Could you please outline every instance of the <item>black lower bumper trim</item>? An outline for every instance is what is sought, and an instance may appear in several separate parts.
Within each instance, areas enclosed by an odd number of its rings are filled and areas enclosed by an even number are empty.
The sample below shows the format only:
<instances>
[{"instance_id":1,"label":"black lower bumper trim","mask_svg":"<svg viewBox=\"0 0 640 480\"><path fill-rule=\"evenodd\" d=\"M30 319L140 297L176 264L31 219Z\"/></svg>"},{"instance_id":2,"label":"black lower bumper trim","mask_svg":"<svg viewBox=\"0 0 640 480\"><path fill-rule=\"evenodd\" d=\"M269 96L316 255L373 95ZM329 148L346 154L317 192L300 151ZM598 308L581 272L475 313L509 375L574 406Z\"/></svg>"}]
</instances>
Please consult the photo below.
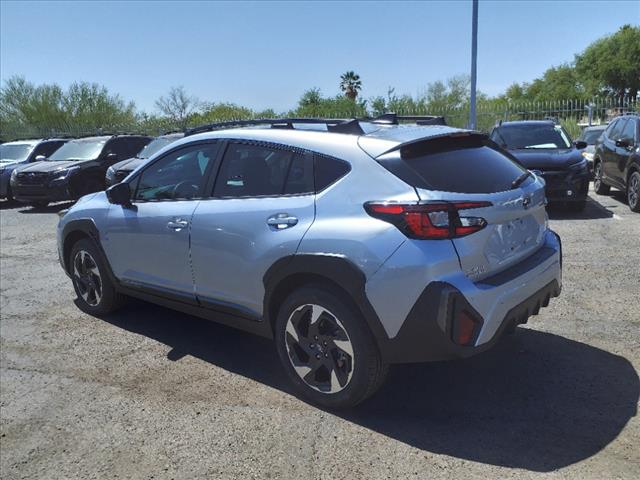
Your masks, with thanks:
<instances>
[{"instance_id":1,"label":"black lower bumper trim","mask_svg":"<svg viewBox=\"0 0 640 480\"><path fill-rule=\"evenodd\" d=\"M468 357L486 351L496 343L508 327L526 322L530 316L538 314L539 310L549 304L550 299L559 295L561 290L558 281L554 280L511 309L505 316L495 335L490 341L479 346L463 346L455 344L451 339L451 312L443 310L443 306L451 305L451 298L455 298L455 302L465 302L464 297L455 287L443 282L434 282L427 286L412 309L401 329L395 337L385 341L380 345L383 357L388 363L408 363L434 361Z\"/></svg>"}]
</instances>

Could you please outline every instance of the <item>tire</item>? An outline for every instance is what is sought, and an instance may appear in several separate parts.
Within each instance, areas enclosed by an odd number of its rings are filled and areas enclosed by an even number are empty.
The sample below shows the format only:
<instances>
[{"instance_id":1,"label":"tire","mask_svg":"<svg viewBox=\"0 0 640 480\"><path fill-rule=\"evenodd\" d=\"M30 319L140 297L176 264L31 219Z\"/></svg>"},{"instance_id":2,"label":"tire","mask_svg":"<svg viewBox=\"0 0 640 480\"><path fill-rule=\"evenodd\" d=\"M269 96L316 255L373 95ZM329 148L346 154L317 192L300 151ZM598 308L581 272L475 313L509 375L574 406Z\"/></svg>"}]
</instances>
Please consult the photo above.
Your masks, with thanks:
<instances>
[{"instance_id":1,"label":"tire","mask_svg":"<svg viewBox=\"0 0 640 480\"><path fill-rule=\"evenodd\" d=\"M580 200L582 201L568 202L566 205L567 210L571 211L572 212L583 212L586 207L586 200Z\"/></svg>"},{"instance_id":2,"label":"tire","mask_svg":"<svg viewBox=\"0 0 640 480\"><path fill-rule=\"evenodd\" d=\"M286 373L296 389L305 399L317 405L333 409L348 408L357 405L375 393L385 380L389 367L383 362L373 336L361 315L339 291L320 285L311 285L296 290L287 298L281 307L276 321L275 332L277 351Z\"/></svg>"},{"instance_id":3,"label":"tire","mask_svg":"<svg viewBox=\"0 0 640 480\"><path fill-rule=\"evenodd\" d=\"M635 171L631 173L627 182L627 198L630 209L634 212L640 212L640 172Z\"/></svg>"},{"instance_id":4,"label":"tire","mask_svg":"<svg viewBox=\"0 0 640 480\"><path fill-rule=\"evenodd\" d=\"M35 209L42 209L46 208L49 204L49 202L47 201L35 201L37 202L33 202L29 203L30 206Z\"/></svg>"},{"instance_id":5,"label":"tire","mask_svg":"<svg viewBox=\"0 0 640 480\"><path fill-rule=\"evenodd\" d=\"M594 164L594 187L595 193L601 195L605 195L609 194L610 190L610 186L605 184L602 179L602 162L599 161Z\"/></svg>"},{"instance_id":6,"label":"tire","mask_svg":"<svg viewBox=\"0 0 640 480\"><path fill-rule=\"evenodd\" d=\"M77 305L83 312L96 316L101 316L115 311L125 303L125 297L117 292L107 273L106 265L101 254L93 241L86 238L80 240L72 247L69 259L70 270L73 284L77 297Z\"/></svg>"}]
</instances>

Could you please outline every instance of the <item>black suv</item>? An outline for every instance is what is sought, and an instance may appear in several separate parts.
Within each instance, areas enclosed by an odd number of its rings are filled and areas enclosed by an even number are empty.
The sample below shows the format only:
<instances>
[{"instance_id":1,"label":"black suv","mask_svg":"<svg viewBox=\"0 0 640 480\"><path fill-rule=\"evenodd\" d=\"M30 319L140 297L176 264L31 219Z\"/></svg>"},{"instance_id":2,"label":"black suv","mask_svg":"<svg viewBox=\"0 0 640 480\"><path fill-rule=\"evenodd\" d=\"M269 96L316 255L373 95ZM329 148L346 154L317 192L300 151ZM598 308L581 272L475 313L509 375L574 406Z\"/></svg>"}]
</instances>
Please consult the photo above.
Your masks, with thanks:
<instances>
[{"instance_id":1,"label":"black suv","mask_svg":"<svg viewBox=\"0 0 640 480\"><path fill-rule=\"evenodd\" d=\"M633 212L640 212L640 115L636 113L624 115L613 120L596 143L594 157L594 188L597 194L608 194L611 187L626 191L629 207Z\"/></svg>"},{"instance_id":2,"label":"black suv","mask_svg":"<svg viewBox=\"0 0 640 480\"><path fill-rule=\"evenodd\" d=\"M581 151L587 146L586 142L580 141L572 142L570 137L563 127L557 124L552 120L537 120L535 121L522 121L504 122L495 127L491 133L491 139L502 147L507 149L526 169L540 172L546 183L545 192L549 203L562 204L575 211L582 211L586 204L590 175L587 159L582 156Z\"/></svg>"},{"instance_id":3,"label":"black suv","mask_svg":"<svg viewBox=\"0 0 640 480\"><path fill-rule=\"evenodd\" d=\"M175 132L159 136L155 138L133 157L119 162L113 165L107 169L105 180L107 187L120 182L130 174L131 172L144 163L153 155L169 144L179 139L184 137L184 133L180 132Z\"/></svg>"},{"instance_id":4,"label":"black suv","mask_svg":"<svg viewBox=\"0 0 640 480\"><path fill-rule=\"evenodd\" d=\"M29 203L37 207L44 207L51 201L74 200L82 196L105 188L104 178L108 167L139 152L151 139L151 137L135 135L107 135L103 136L87 137L69 141L46 159L12 172L11 187L15 199L19 201Z\"/></svg>"},{"instance_id":5,"label":"black suv","mask_svg":"<svg viewBox=\"0 0 640 480\"><path fill-rule=\"evenodd\" d=\"M69 139L59 138L46 138L44 139L37 139L19 140L3 143L0 147L0 199L5 199L12 200L13 197L10 185L10 178L13 171L22 167L27 164L32 163L50 155L63 145Z\"/></svg>"}]
</instances>

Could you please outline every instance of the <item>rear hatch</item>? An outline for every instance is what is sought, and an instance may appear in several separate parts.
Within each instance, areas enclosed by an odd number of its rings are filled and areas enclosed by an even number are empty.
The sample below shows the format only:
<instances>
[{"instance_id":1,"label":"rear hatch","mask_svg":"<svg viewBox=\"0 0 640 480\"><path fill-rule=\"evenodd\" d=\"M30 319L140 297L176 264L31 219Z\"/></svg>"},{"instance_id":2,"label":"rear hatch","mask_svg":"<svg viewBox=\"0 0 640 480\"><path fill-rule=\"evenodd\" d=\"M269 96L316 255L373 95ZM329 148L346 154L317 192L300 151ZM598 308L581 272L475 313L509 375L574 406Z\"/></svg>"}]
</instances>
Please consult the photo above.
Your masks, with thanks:
<instances>
[{"instance_id":1,"label":"rear hatch","mask_svg":"<svg viewBox=\"0 0 640 480\"><path fill-rule=\"evenodd\" d=\"M542 245L547 224L545 205L544 182L539 180L492 143L486 136L470 132L459 131L450 134L408 142L375 158L379 163L396 175L415 187L421 202L455 202L458 206L458 214L461 220L484 220L485 228L463 236L454 235L452 241L458 254L462 270L474 282L504 270L532 254ZM465 202L472 202L469 209L465 208Z\"/></svg>"}]
</instances>

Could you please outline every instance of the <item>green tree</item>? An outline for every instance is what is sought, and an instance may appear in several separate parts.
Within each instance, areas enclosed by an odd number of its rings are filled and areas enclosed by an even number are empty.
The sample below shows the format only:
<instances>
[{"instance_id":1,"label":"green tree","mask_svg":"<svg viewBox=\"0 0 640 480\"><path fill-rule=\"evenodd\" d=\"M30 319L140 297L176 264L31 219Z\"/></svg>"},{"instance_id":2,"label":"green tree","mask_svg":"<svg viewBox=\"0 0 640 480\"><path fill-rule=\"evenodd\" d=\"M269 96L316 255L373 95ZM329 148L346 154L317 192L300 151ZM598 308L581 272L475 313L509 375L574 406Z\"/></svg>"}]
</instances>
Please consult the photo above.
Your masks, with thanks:
<instances>
[{"instance_id":1,"label":"green tree","mask_svg":"<svg viewBox=\"0 0 640 480\"><path fill-rule=\"evenodd\" d=\"M22 77L17 76L8 79L0 89L0 135L4 138L49 135L59 133L68 133L77 134L93 132L100 128L105 130L120 129L129 129L137 123L134 103L126 103L117 95L110 94L105 87L85 82L74 83L65 91L56 84L35 85Z\"/></svg>"},{"instance_id":2,"label":"green tree","mask_svg":"<svg viewBox=\"0 0 640 480\"><path fill-rule=\"evenodd\" d=\"M538 101L547 101L562 100L584 98L586 94L575 68L568 64L565 64L547 69L541 78L535 80L527 87L527 95L531 100Z\"/></svg>"},{"instance_id":3,"label":"green tree","mask_svg":"<svg viewBox=\"0 0 640 480\"><path fill-rule=\"evenodd\" d=\"M614 34L596 41L590 45L580 54L576 55L576 70L589 94L603 94L628 95L634 99L640 90L640 26L625 25Z\"/></svg>"},{"instance_id":4,"label":"green tree","mask_svg":"<svg viewBox=\"0 0 640 480\"><path fill-rule=\"evenodd\" d=\"M341 75L340 89L346 96L348 98L355 101L362 87L362 83L359 76L353 71L348 71Z\"/></svg>"}]
</instances>

